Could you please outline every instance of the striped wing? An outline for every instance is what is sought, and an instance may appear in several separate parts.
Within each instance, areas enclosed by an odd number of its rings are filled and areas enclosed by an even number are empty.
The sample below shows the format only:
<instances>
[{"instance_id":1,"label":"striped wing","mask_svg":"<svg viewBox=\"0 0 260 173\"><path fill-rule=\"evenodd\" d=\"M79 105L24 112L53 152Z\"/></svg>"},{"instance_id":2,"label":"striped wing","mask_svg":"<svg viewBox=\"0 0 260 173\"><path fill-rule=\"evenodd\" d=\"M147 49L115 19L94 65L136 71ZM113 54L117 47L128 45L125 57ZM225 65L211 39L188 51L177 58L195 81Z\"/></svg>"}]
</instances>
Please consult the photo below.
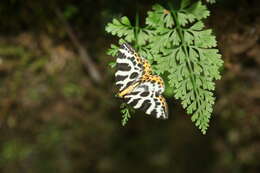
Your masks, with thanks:
<instances>
[{"instance_id":1,"label":"striped wing","mask_svg":"<svg viewBox=\"0 0 260 173\"><path fill-rule=\"evenodd\" d=\"M134 50L130 45L125 43L126 44L122 44L119 50L116 62L116 69L115 78L117 87L119 87L119 91L121 91L125 89L135 82L141 79L142 76L147 72L152 71L150 70L150 66L147 62L145 66L144 65L145 59L140 57Z\"/></svg>"},{"instance_id":2,"label":"striped wing","mask_svg":"<svg viewBox=\"0 0 260 173\"><path fill-rule=\"evenodd\" d=\"M141 83L129 93L124 96L125 101L136 109L140 109L144 111L146 114L155 116L156 118L160 118L164 119L168 118L168 111L167 104L164 98L161 94L164 90L164 86L155 82L152 80L146 80Z\"/></svg>"}]
</instances>

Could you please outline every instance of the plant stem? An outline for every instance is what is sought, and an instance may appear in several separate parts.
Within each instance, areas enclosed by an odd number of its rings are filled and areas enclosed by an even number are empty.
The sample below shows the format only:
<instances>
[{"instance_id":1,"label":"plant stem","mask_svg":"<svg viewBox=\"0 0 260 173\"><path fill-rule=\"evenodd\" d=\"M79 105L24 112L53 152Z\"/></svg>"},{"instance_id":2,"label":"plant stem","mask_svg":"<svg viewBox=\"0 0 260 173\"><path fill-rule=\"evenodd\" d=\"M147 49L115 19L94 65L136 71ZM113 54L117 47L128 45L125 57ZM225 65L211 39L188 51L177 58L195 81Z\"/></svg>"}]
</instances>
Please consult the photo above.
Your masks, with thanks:
<instances>
[{"instance_id":1,"label":"plant stem","mask_svg":"<svg viewBox=\"0 0 260 173\"><path fill-rule=\"evenodd\" d=\"M139 27L139 15L137 11L135 18L135 25L134 29L135 41L135 45L134 46L137 52L139 51L138 39Z\"/></svg>"}]
</instances>

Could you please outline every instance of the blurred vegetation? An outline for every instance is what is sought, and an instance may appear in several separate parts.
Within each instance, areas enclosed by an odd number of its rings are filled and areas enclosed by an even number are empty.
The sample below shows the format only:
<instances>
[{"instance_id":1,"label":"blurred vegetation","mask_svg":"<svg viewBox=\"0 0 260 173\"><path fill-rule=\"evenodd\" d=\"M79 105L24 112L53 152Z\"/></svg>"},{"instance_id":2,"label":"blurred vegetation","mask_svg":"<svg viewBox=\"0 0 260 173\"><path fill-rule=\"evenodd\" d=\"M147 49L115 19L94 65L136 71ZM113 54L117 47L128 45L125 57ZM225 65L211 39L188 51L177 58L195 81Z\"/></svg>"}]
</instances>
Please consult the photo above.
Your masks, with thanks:
<instances>
[{"instance_id":1,"label":"blurred vegetation","mask_svg":"<svg viewBox=\"0 0 260 173\"><path fill-rule=\"evenodd\" d=\"M211 27L217 36L218 46L222 53L225 64L221 80L217 82L216 91L217 98L210 127L206 136L202 135L192 124L188 115L183 111L179 102L169 98L170 118L166 121L159 121L140 112L132 115L131 120L125 127L121 127L120 103L114 96L116 92L114 85L114 71L109 68L108 64L114 58L104 54L111 43L115 43L114 39L106 34L104 30L105 24L115 17L128 16L132 22L137 10L141 18L145 18L146 12L156 3L163 3L163 1L98 0L94 1L87 0L75 1L71 0L38 1L3 0L0 4L0 124L0 172L8 173L25 172L98 172L102 173L129 172L239 172L257 173L260 169L260 89L260 10L260 3L256 0L250 0L228 1L220 0L209 6L211 14L205 26ZM102 80L95 80L88 67L90 61ZM59 17L59 10L64 18Z\"/></svg>"}]
</instances>

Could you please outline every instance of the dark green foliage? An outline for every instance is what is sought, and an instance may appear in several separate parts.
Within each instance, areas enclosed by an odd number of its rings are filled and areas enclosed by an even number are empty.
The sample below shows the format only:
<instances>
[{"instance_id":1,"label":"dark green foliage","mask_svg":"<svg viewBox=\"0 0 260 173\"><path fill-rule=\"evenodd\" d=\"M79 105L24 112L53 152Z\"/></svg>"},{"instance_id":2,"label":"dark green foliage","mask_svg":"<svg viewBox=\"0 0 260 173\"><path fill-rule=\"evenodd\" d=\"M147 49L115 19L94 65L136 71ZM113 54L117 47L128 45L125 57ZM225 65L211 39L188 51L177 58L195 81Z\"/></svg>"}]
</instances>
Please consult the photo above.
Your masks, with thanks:
<instances>
[{"instance_id":1,"label":"dark green foliage","mask_svg":"<svg viewBox=\"0 0 260 173\"><path fill-rule=\"evenodd\" d=\"M119 19L115 19L106 26L106 31L120 38L121 43L122 39L133 44L141 55L149 60L153 64L154 72L161 75L166 76L165 80L169 83L169 87L173 90L173 95L176 99L180 99L182 106L186 109L187 113L192 115L191 119L204 135L206 133L212 113L215 100L212 92L215 88L214 80L220 79L219 69L223 63L221 56L218 52L216 40L211 29L205 29L202 19L209 17L209 12L206 6L199 1L192 4L187 0L183 0L179 10L174 10L170 7L168 9L158 4L154 5L151 11L149 11L145 21L146 26L141 29L138 25L133 26L127 17L123 17ZM118 49L114 44L108 52L109 55L115 56ZM128 113L128 110L122 113ZM127 117L125 114L123 117Z\"/></svg>"},{"instance_id":2,"label":"dark green foliage","mask_svg":"<svg viewBox=\"0 0 260 173\"><path fill-rule=\"evenodd\" d=\"M125 126L127 122L131 117L131 114L130 113L133 109L130 108L127 104L123 103L122 105L121 103L120 109L121 107L122 119L122 125Z\"/></svg>"}]
</instances>

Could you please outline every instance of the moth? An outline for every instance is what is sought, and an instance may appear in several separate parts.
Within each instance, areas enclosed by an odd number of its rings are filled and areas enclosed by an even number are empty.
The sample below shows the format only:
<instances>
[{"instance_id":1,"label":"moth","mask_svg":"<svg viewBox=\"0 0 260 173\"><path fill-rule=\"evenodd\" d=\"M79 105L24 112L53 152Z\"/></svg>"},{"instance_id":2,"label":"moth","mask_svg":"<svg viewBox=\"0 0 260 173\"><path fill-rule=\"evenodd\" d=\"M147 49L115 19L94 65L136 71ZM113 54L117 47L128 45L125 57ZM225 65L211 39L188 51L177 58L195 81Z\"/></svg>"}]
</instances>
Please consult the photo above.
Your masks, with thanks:
<instances>
[{"instance_id":1,"label":"moth","mask_svg":"<svg viewBox=\"0 0 260 173\"><path fill-rule=\"evenodd\" d=\"M164 82L161 77L157 75L153 75L151 66L145 58L142 58L129 44L125 43L121 45L121 46L118 52L116 62L116 71L115 75L116 85L119 89L118 97L123 99L127 104L131 105L134 109L138 109L143 110L146 114L155 116L157 118L164 119L168 119L168 109L167 104L165 99L162 95L165 89Z\"/></svg>"}]
</instances>

